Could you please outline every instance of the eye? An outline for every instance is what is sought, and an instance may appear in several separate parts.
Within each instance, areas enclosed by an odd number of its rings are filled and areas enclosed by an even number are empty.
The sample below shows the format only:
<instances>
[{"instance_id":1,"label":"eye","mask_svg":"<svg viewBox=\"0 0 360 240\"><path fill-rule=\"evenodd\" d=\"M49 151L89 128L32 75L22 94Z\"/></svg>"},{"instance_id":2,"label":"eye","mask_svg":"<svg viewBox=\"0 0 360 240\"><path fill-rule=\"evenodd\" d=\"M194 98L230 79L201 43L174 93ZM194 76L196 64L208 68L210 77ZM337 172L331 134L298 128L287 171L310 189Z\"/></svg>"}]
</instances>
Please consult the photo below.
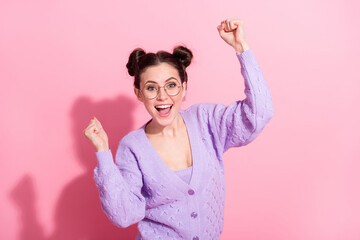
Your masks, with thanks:
<instances>
[{"instance_id":1,"label":"eye","mask_svg":"<svg viewBox=\"0 0 360 240\"><path fill-rule=\"evenodd\" d=\"M170 82L172 83L167 84L167 88L173 88L177 87L177 84L174 82Z\"/></svg>"},{"instance_id":2,"label":"eye","mask_svg":"<svg viewBox=\"0 0 360 240\"><path fill-rule=\"evenodd\" d=\"M146 88L144 88L148 91L155 91L158 89L154 86L149 85L151 86L146 86Z\"/></svg>"}]
</instances>

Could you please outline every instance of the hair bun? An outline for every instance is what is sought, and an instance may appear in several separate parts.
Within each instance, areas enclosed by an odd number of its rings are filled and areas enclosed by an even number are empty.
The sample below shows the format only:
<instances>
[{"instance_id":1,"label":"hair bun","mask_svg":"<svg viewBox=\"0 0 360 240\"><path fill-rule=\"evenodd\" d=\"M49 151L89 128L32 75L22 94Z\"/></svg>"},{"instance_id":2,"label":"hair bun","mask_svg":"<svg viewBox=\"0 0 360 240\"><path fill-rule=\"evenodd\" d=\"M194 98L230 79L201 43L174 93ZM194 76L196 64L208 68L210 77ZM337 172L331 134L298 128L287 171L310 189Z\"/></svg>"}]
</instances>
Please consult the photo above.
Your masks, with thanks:
<instances>
[{"instance_id":1,"label":"hair bun","mask_svg":"<svg viewBox=\"0 0 360 240\"><path fill-rule=\"evenodd\" d=\"M130 76L134 76L136 72L138 69L138 65L140 58L146 54L144 50L141 48L137 48L133 50L129 57L128 63L126 65L128 72Z\"/></svg>"},{"instance_id":2,"label":"hair bun","mask_svg":"<svg viewBox=\"0 0 360 240\"><path fill-rule=\"evenodd\" d=\"M193 55L191 51L187 48L183 46L178 46L174 48L173 52L173 56L177 58L182 64L185 68L189 66L193 57Z\"/></svg>"}]
</instances>

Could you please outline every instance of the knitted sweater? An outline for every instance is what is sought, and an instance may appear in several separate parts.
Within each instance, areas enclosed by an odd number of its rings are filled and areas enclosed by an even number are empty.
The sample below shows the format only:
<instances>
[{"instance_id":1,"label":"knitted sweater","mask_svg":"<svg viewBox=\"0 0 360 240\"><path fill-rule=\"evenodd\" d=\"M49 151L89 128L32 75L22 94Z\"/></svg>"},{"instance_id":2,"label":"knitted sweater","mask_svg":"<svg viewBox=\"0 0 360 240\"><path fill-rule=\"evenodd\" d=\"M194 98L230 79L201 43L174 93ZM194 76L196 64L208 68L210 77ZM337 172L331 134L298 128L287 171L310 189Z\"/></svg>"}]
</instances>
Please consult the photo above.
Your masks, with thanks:
<instances>
[{"instance_id":1,"label":"knitted sweater","mask_svg":"<svg viewBox=\"0 0 360 240\"><path fill-rule=\"evenodd\" d=\"M184 120L188 132L193 160L192 175L188 184L168 167L153 147L145 133L145 125L138 129L127 134L119 143L114 162L111 150L96 153L98 164L94 171L95 182L99 190L102 208L114 225L121 227L126 227L138 222L139 233L137 239L153 240L158 239L219 239L223 228L225 190L223 153L231 147L243 146L249 143L258 135L273 116L273 107L270 93L261 70L254 57L253 53L251 49L242 53L236 54L241 66L241 72L245 81L245 90L246 98L235 102L229 105L205 103L194 105L187 109L179 111Z\"/></svg>"}]
</instances>

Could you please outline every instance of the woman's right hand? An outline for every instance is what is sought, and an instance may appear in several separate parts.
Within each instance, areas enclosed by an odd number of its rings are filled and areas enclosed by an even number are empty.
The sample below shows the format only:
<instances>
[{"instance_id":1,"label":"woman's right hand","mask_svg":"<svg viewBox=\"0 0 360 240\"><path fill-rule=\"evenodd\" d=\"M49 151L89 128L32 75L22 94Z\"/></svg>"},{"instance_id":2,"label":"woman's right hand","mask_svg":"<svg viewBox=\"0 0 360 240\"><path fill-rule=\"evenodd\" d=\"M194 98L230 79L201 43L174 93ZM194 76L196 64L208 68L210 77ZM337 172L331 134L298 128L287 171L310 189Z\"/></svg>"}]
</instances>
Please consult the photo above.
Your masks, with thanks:
<instances>
[{"instance_id":1,"label":"woman's right hand","mask_svg":"<svg viewBox=\"0 0 360 240\"><path fill-rule=\"evenodd\" d=\"M227 19L223 21L217 27L219 33L222 39L227 43L234 48L237 53L241 53L249 49L249 47L246 41L245 40L243 24L243 21L239 19Z\"/></svg>"},{"instance_id":2,"label":"woman's right hand","mask_svg":"<svg viewBox=\"0 0 360 240\"><path fill-rule=\"evenodd\" d=\"M109 149L108 137L107 135L98 119L95 117L93 117L90 122L86 128L83 132L83 133L92 143L96 148L97 152L110 150Z\"/></svg>"}]
</instances>

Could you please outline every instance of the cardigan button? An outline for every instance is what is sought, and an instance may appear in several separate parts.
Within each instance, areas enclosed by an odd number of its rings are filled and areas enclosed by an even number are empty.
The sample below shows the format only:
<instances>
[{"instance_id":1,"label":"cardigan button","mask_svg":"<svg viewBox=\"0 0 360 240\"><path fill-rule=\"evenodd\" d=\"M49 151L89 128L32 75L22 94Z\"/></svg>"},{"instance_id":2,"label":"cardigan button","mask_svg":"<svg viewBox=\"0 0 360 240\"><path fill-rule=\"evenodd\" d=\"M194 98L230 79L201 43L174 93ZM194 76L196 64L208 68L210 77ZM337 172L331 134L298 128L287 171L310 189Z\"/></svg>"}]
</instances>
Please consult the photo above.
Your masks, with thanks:
<instances>
[{"instance_id":1,"label":"cardigan button","mask_svg":"<svg viewBox=\"0 0 360 240\"><path fill-rule=\"evenodd\" d=\"M195 193L193 189L189 189L191 190L188 190L188 194L190 195L194 195L194 193Z\"/></svg>"},{"instance_id":2,"label":"cardigan button","mask_svg":"<svg viewBox=\"0 0 360 240\"><path fill-rule=\"evenodd\" d=\"M192 212L191 215L192 218L195 218L199 215L195 212Z\"/></svg>"},{"instance_id":3,"label":"cardigan button","mask_svg":"<svg viewBox=\"0 0 360 240\"><path fill-rule=\"evenodd\" d=\"M199 240L199 237L195 236L194 238L193 236L193 240Z\"/></svg>"}]
</instances>

